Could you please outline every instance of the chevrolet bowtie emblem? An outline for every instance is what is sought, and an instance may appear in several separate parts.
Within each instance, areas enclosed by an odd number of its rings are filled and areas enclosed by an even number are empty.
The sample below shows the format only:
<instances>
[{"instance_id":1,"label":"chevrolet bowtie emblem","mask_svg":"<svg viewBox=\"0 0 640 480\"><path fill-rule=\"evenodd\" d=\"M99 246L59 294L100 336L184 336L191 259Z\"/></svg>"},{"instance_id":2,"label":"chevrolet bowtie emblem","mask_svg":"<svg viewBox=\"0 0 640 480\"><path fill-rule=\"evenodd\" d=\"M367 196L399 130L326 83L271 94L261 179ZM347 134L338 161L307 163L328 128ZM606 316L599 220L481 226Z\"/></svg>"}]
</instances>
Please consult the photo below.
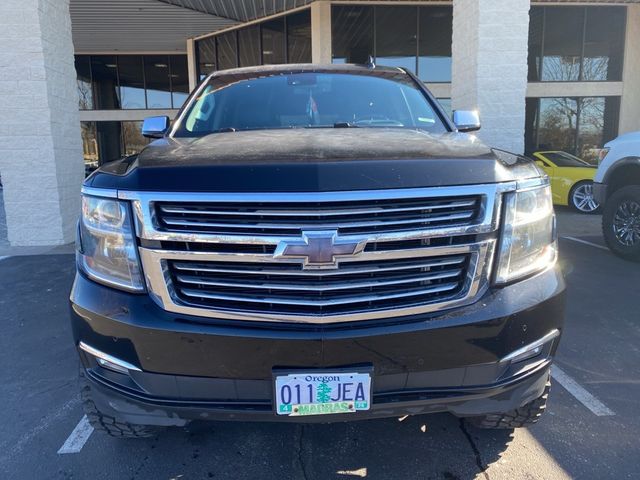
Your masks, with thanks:
<instances>
[{"instance_id":1,"label":"chevrolet bowtie emblem","mask_svg":"<svg viewBox=\"0 0 640 480\"><path fill-rule=\"evenodd\" d=\"M347 240L338 238L336 230L330 231L314 231L302 232L302 239L288 240L284 240L279 243L274 254L274 258L289 258L302 260L303 267L308 269L337 268L339 257L345 257L354 256L363 251L367 241L366 239Z\"/></svg>"}]
</instances>

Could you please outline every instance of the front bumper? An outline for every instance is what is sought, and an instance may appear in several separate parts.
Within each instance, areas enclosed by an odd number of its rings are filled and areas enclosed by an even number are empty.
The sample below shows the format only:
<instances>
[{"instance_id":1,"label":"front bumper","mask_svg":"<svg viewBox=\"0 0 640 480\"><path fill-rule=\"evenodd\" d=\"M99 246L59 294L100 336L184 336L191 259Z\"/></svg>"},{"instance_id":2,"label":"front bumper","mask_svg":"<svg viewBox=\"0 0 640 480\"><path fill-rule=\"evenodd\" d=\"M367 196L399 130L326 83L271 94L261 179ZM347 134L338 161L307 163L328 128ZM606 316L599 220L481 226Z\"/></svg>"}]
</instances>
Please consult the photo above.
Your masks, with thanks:
<instances>
[{"instance_id":1,"label":"front bumper","mask_svg":"<svg viewBox=\"0 0 640 480\"><path fill-rule=\"evenodd\" d=\"M542 393L551 361L558 344L558 336L545 344L536 356L515 363L503 360L513 352L544 337L554 330L561 331L564 308L564 283L558 269L554 268L515 284L490 291L474 305L447 311L393 320L322 326L269 324L257 325L172 314L161 309L146 295L134 295L104 287L77 274L71 297L71 320L76 344L82 342L136 367L125 375L99 365L94 356L81 351L81 357L99 409L134 423L161 425L183 425L194 419L224 419L298 421L336 421L446 411L463 417L507 411L527 403ZM372 410L344 415L301 417L277 417L273 411L272 376L276 369L318 370L343 367L372 369Z\"/></svg>"}]
</instances>

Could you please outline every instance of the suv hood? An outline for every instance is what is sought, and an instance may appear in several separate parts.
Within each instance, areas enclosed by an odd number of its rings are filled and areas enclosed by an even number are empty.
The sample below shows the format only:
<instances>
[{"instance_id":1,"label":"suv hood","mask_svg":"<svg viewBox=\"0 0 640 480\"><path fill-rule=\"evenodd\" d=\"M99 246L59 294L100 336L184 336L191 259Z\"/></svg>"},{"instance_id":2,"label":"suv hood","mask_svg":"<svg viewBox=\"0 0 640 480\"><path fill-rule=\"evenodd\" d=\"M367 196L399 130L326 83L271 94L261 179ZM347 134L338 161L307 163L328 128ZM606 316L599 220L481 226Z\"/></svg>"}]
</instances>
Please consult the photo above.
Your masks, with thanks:
<instances>
[{"instance_id":1,"label":"suv hood","mask_svg":"<svg viewBox=\"0 0 640 480\"><path fill-rule=\"evenodd\" d=\"M433 135L421 130L393 128L303 128L219 133L197 138L166 138L153 142L138 155L106 164L87 179L86 185L93 187L148 191L233 191L237 192L282 191L326 191L423 187L501 182L540 176L540 170L527 158L488 148L473 135L454 133Z\"/></svg>"}]
</instances>

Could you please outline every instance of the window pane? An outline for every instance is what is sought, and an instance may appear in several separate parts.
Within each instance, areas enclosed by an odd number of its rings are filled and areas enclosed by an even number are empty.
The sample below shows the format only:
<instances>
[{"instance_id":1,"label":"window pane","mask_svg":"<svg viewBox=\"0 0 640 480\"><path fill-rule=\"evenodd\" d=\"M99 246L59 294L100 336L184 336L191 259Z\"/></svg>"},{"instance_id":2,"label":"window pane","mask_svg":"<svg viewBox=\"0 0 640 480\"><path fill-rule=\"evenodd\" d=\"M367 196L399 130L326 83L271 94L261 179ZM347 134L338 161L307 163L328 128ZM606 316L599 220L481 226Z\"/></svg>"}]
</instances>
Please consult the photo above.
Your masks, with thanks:
<instances>
[{"instance_id":1,"label":"window pane","mask_svg":"<svg viewBox=\"0 0 640 480\"><path fill-rule=\"evenodd\" d=\"M530 12L529 34L528 47L528 81L539 81L541 78L540 73L541 65L544 11L544 7L531 7Z\"/></svg>"},{"instance_id":2,"label":"window pane","mask_svg":"<svg viewBox=\"0 0 640 480\"><path fill-rule=\"evenodd\" d=\"M624 45L625 26L626 22L625 7L589 7L585 10L587 15L586 23L583 68L583 80L606 81L621 81Z\"/></svg>"},{"instance_id":3,"label":"window pane","mask_svg":"<svg viewBox=\"0 0 640 480\"><path fill-rule=\"evenodd\" d=\"M262 26L262 58L263 64L279 64L286 63L285 54L285 37L284 33L285 29L285 19L282 17L263 23Z\"/></svg>"},{"instance_id":4,"label":"window pane","mask_svg":"<svg viewBox=\"0 0 640 480\"><path fill-rule=\"evenodd\" d=\"M542 76L542 80L549 81L575 81L579 80L584 18L584 7L545 7L545 14L544 52Z\"/></svg>"},{"instance_id":5,"label":"window pane","mask_svg":"<svg viewBox=\"0 0 640 480\"><path fill-rule=\"evenodd\" d=\"M311 63L311 23L310 10L308 9L297 13L286 16L287 34L287 41L288 63Z\"/></svg>"},{"instance_id":6,"label":"window pane","mask_svg":"<svg viewBox=\"0 0 640 480\"><path fill-rule=\"evenodd\" d=\"M526 98L525 123L525 154L530 155L538 150L537 141L537 123L539 102L539 98Z\"/></svg>"},{"instance_id":7,"label":"window pane","mask_svg":"<svg viewBox=\"0 0 640 480\"><path fill-rule=\"evenodd\" d=\"M144 85L143 61L141 56L133 55L122 55L118 57L118 71L120 86L121 109L146 109Z\"/></svg>"},{"instance_id":8,"label":"window pane","mask_svg":"<svg viewBox=\"0 0 640 480\"><path fill-rule=\"evenodd\" d=\"M147 108L152 109L171 108L171 103L169 59L165 54L165 56L144 56L144 66L147 94Z\"/></svg>"},{"instance_id":9,"label":"window pane","mask_svg":"<svg viewBox=\"0 0 640 480\"><path fill-rule=\"evenodd\" d=\"M451 98L438 98L437 100L443 108L448 118L452 118L452 102Z\"/></svg>"},{"instance_id":10,"label":"window pane","mask_svg":"<svg viewBox=\"0 0 640 480\"><path fill-rule=\"evenodd\" d=\"M418 70L419 78L426 82L451 82L452 52L452 18L453 12L451 7L420 7L419 12L419 47Z\"/></svg>"},{"instance_id":11,"label":"window pane","mask_svg":"<svg viewBox=\"0 0 640 480\"><path fill-rule=\"evenodd\" d=\"M376 36L375 41L376 63L381 65L403 67L415 72L416 68L417 40L417 7L410 7L383 6L375 8L375 26Z\"/></svg>"},{"instance_id":12,"label":"window pane","mask_svg":"<svg viewBox=\"0 0 640 480\"><path fill-rule=\"evenodd\" d=\"M196 42L196 53L198 61L198 78L200 81L217 69L216 50L216 41L215 37L210 37Z\"/></svg>"},{"instance_id":13,"label":"window pane","mask_svg":"<svg viewBox=\"0 0 640 480\"><path fill-rule=\"evenodd\" d=\"M81 122L81 135L83 147L83 154L85 165L85 173L89 174L98 167L99 158L98 153L98 148L95 122Z\"/></svg>"},{"instance_id":14,"label":"window pane","mask_svg":"<svg viewBox=\"0 0 640 480\"><path fill-rule=\"evenodd\" d=\"M597 164L598 154L605 143L615 137L618 127L619 105L619 97L585 97L580 99L580 117L578 137L577 155L583 159L593 164Z\"/></svg>"},{"instance_id":15,"label":"window pane","mask_svg":"<svg viewBox=\"0 0 640 480\"><path fill-rule=\"evenodd\" d=\"M560 150L575 154L576 144L577 109L578 103L576 98L561 97L557 98L540 98L540 115L537 150Z\"/></svg>"},{"instance_id":16,"label":"window pane","mask_svg":"<svg viewBox=\"0 0 640 480\"><path fill-rule=\"evenodd\" d=\"M94 109L93 100L93 95L91 83L91 73L90 56L86 55L75 56L75 66L77 74L77 86L79 98L79 109L84 110Z\"/></svg>"},{"instance_id":17,"label":"window pane","mask_svg":"<svg viewBox=\"0 0 640 480\"><path fill-rule=\"evenodd\" d=\"M238 67L237 66L237 56L236 31L232 31L218 36L217 39L218 66L220 70Z\"/></svg>"},{"instance_id":18,"label":"window pane","mask_svg":"<svg viewBox=\"0 0 640 480\"><path fill-rule=\"evenodd\" d=\"M122 156L121 133L121 122L115 121L101 121L96 123L99 162L100 164L120 158Z\"/></svg>"},{"instance_id":19,"label":"window pane","mask_svg":"<svg viewBox=\"0 0 640 480\"><path fill-rule=\"evenodd\" d=\"M117 63L116 56L91 56L91 66L95 107L97 109L120 109L120 104L118 86Z\"/></svg>"},{"instance_id":20,"label":"window pane","mask_svg":"<svg viewBox=\"0 0 640 480\"><path fill-rule=\"evenodd\" d=\"M239 51L240 67L248 66L261 65L260 36L260 27L256 25L254 26L247 27L238 31Z\"/></svg>"},{"instance_id":21,"label":"window pane","mask_svg":"<svg viewBox=\"0 0 640 480\"><path fill-rule=\"evenodd\" d=\"M170 63L170 71L172 91L172 98L173 108L180 108L188 96L189 92L189 83L188 74L187 57L183 55L172 55L169 57Z\"/></svg>"},{"instance_id":22,"label":"window pane","mask_svg":"<svg viewBox=\"0 0 640 480\"><path fill-rule=\"evenodd\" d=\"M121 129L122 135L123 155L127 156L139 153L149 142L149 140L141 135L142 122L122 122Z\"/></svg>"},{"instance_id":23,"label":"window pane","mask_svg":"<svg viewBox=\"0 0 640 480\"><path fill-rule=\"evenodd\" d=\"M332 6L332 63L366 63L369 55L374 56L373 31L373 7L351 6Z\"/></svg>"}]
</instances>

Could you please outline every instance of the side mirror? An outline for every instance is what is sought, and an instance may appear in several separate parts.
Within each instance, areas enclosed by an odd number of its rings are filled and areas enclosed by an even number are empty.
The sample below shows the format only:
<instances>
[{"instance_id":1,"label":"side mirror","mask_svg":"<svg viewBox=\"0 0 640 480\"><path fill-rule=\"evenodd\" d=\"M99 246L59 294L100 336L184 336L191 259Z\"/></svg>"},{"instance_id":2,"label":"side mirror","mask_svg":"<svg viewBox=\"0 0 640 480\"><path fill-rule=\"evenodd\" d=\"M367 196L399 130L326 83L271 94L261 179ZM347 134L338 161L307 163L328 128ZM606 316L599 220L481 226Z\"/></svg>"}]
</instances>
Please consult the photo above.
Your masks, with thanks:
<instances>
[{"instance_id":1,"label":"side mirror","mask_svg":"<svg viewBox=\"0 0 640 480\"><path fill-rule=\"evenodd\" d=\"M166 116L155 116L144 119L142 129L142 136L149 138L159 138L163 137L169 128L170 124L170 119Z\"/></svg>"},{"instance_id":2,"label":"side mirror","mask_svg":"<svg viewBox=\"0 0 640 480\"><path fill-rule=\"evenodd\" d=\"M453 122L460 133L461 132L468 132L480 130L481 126L479 116L477 111L457 110L453 112Z\"/></svg>"}]
</instances>

